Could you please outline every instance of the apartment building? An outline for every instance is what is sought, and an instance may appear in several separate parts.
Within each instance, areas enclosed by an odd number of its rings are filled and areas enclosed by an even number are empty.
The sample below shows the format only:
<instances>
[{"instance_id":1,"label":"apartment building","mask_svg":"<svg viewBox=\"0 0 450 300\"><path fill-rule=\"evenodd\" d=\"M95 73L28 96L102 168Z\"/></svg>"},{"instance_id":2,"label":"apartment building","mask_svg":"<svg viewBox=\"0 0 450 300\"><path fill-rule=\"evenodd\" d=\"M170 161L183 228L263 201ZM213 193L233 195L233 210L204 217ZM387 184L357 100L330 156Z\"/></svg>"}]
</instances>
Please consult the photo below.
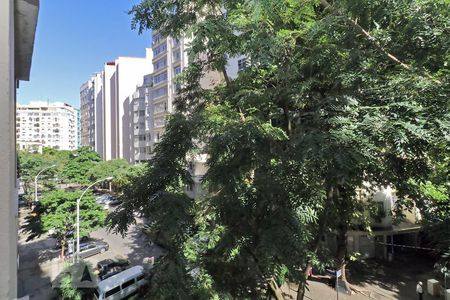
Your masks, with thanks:
<instances>
[{"instance_id":1,"label":"apartment building","mask_svg":"<svg viewBox=\"0 0 450 300\"><path fill-rule=\"evenodd\" d=\"M92 75L91 78L80 87L80 146L87 146L94 150L101 155L103 154L103 101L102 90L103 82L102 73L99 72Z\"/></svg>"},{"instance_id":2,"label":"apartment building","mask_svg":"<svg viewBox=\"0 0 450 300\"><path fill-rule=\"evenodd\" d=\"M81 125L82 145L90 146L99 153L102 158L106 160L117 159L124 159L132 163L134 156L133 109L133 97L144 76L152 72L152 53L151 49L146 49L146 57L119 57L113 61L106 62L103 70L95 74L85 83L80 87Z\"/></svg>"},{"instance_id":3,"label":"apartment building","mask_svg":"<svg viewBox=\"0 0 450 300\"><path fill-rule=\"evenodd\" d=\"M401 212L404 218L395 221L396 212L394 208L397 200L395 189L389 186L376 187L371 193L367 188L358 190L359 200L365 202L370 201L376 208L376 212L372 217L370 221L371 232L363 230L363 226L357 223L353 224L353 229L347 232L347 251L350 255L354 253L359 253L362 258L375 258L391 260L398 254L404 253L419 245L420 241L419 234L421 230L420 219L422 218L419 211L415 206L409 210L406 209ZM331 235L328 240L330 248L335 252L337 245L335 236Z\"/></svg>"},{"instance_id":4,"label":"apartment building","mask_svg":"<svg viewBox=\"0 0 450 300\"><path fill-rule=\"evenodd\" d=\"M82 85L80 89L80 120L83 120L80 125L80 138L81 136L80 145L85 146L91 147L93 150L95 146L95 120L94 97L94 84L92 79Z\"/></svg>"},{"instance_id":5,"label":"apartment building","mask_svg":"<svg viewBox=\"0 0 450 300\"><path fill-rule=\"evenodd\" d=\"M16 115L16 129L17 147L21 150L28 150L41 152L43 147L49 147L61 150L73 150L77 149L78 143L78 111L70 105L61 102L33 101L26 105L17 104Z\"/></svg>"},{"instance_id":6,"label":"apartment building","mask_svg":"<svg viewBox=\"0 0 450 300\"><path fill-rule=\"evenodd\" d=\"M178 86L175 79L188 64L188 59L186 50L189 39L185 38L180 39L169 37L163 37L160 32L154 31L152 36L153 58L153 86L151 90L149 116L152 121L150 125L151 131L151 138L148 145L153 149L155 144L159 141L165 129L167 116L174 111L174 107L173 103L175 98Z\"/></svg>"},{"instance_id":7,"label":"apartment building","mask_svg":"<svg viewBox=\"0 0 450 300\"><path fill-rule=\"evenodd\" d=\"M138 86L136 91L133 95L132 105L133 105L133 157L132 163L138 163L146 161L151 158L151 148L152 126L153 122L152 115L153 106L150 100L153 83L153 78L152 74L144 76L142 84Z\"/></svg>"},{"instance_id":8,"label":"apartment building","mask_svg":"<svg viewBox=\"0 0 450 300\"><path fill-rule=\"evenodd\" d=\"M18 209L17 192L18 186L16 178L17 174L16 164L15 121L16 88L19 87L19 81L28 81L30 73L39 6L39 0L2 0L0 4L0 104L1 108L0 113L0 185L1 189L0 200L0 299L17 299L17 272L19 261L17 246L18 218Z\"/></svg>"}]
</instances>

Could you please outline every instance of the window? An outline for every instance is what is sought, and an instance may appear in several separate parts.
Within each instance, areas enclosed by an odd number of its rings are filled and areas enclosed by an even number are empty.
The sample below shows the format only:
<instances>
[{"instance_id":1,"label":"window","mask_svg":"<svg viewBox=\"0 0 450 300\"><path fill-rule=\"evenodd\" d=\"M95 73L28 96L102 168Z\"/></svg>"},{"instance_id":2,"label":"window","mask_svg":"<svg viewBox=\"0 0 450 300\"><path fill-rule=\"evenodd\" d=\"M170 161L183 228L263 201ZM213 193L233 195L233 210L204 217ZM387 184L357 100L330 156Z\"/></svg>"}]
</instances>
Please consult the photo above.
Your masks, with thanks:
<instances>
[{"instance_id":1,"label":"window","mask_svg":"<svg viewBox=\"0 0 450 300\"><path fill-rule=\"evenodd\" d=\"M244 70L247 66L247 59L245 58L241 59L239 59L238 62L238 71L240 71Z\"/></svg>"},{"instance_id":2,"label":"window","mask_svg":"<svg viewBox=\"0 0 450 300\"><path fill-rule=\"evenodd\" d=\"M155 71L160 69L166 66L167 66L167 60L168 59L164 58L158 61L153 64L154 65L154 69Z\"/></svg>"},{"instance_id":3,"label":"window","mask_svg":"<svg viewBox=\"0 0 450 300\"><path fill-rule=\"evenodd\" d=\"M173 41L173 46L175 47L179 45L180 45L180 40L176 38L174 38Z\"/></svg>"},{"instance_id":4,"label":"window","mask_svg":"<svg viewBox=\"0 0 450 300\"><path fill-rule=\"evenodd\" d=\"M160 104L156 104L154 110L154 112L155 114L160 113L166 111L166 103L158 103Z\"/></svg>"},{"instance_id":5,"label":"window","mask_svg":"<svg viewBox=\"0 0 450 300\"><path fill-rule=\"evenodd\" d=\"M155 98L167 95L167 86L165 86L154 90L153 95L154 99Z\"/></svg>"},{"instance_id":6,"label":"window","mask_svg":"<svg viewBox=\"0 0 450 300\"><path fill-rule=\"evenodd\" d=\"M110 290L105 293L105 298L106 298L119 292L120 292L120 286L116 287L115 288Z\"/></svg>"},{"instance_id":7,"label":"window","mask_svg":"<svg viewBox=\"0 0 450 300\"><path fill-rule=\"evenodd\" d=\"M155 57L162 53L166 52L167 48L167 44L165 43L153 49L153 57Z\"/></svg>"},{"instance_id":8,"label":"window","mask_svg":"<svg viewBox=\"0 0 450 300\"><path fill-rule=\"evenodd\" d=\"M146 140L146 136L144 135L139 135L138 138L139 141L145 141Z\"/></svg>"},{"instance_id":9,"label":"window","mask_svg":"<svg viewBox=\"0 0 450 300\"><path fill-rule=\"evenodd\" d=\"M144 82L143 80L144 85L148 85L152 83L152 77L151 75L147 75L145 76L144 77Z\"/></svg>"},{"instance_id":10,"label":"window","mask_svg":"<svg viewBox=\"0 0 450 300\"><path fill-rule=\"evenodd\" d=\"M163 38L161 34L162 33L158 33L152 37L152 44L155 45L159 43L163 40Z\"/></svg>"},{"instance_id":11,"label":"window","mask_svg":"<svg viewBox=\"0 0 450 300\"><path fill-rule=\"evenodd\" d=\"M158 84L159 83L167 80L167 72L162 72L164 73L159 74L154 77L153 82L154 84Z\"/></svg>"},{"instance_id":12,"label":"window","mask_svg":"<svg viewBox=\"0 0 450 300\"><path fill-rule=\"evenodd\" d=\"M181 73L181 66L178 66L174 68L174 72L176 76L177 75Z\"/></svg>"},{"instance_id":13,"label":"window","mask_svg":"<svg viewBox=\"0 0 450 300\"><path fill-rule=\"evenodd\" d=\"M145 277L145 275L141 275L139 276L138 276L136 281L139 281L144 279Z\"/></svg>"},{"instance_id":14,"label":"window","mask_svg":"<svg viewBox=\"0 0 450 300\"><path fill-rule=\"evenodd\" d=\"M178 49L178 51L173 52L173 60L175 61L179 61L181 58L181 53Z\"/></svg>"},{"instance_id":15,"label":"window","mask_svg":"<svg viewBox=\"0 0 450 300\"><path fill-rule=\"evenodd\" d=\"M140 112L139 110L139 116L145 116L145 110L141 110Z\"/></svg>"},{"instance_id":16,"label":"window","mask_svg":"<svg viewBox=\"0 0 450 300\"><path fill-rule=\"evenodd\" d=\"M374 216L375 221L379 223L381 223L383 218L387 217L386 216L384 205L384 203L380 201L381 202L376 202L376 212Z\"/></svg>"},{"instance_id":17,"label":"window","mask_svg":"<svg viewBox=\"0 0 450 300\"><path fill-rule=\"evenodd\" d=\"M165 125L165 119L163 118L156 118L154 121L154 127L164 127Z\"/></svg>"},{"instance_id":18,"label":"window","mask_svg":"<svg viewBox=\"0 0 450 300\"><path fill-rule=\"evenodd\" d=\"M129 280L123 283L122 285L122 289L124 289L134 284L135 283L134 279L130 279L132 280Z\"/></svg>"}]
</instances>

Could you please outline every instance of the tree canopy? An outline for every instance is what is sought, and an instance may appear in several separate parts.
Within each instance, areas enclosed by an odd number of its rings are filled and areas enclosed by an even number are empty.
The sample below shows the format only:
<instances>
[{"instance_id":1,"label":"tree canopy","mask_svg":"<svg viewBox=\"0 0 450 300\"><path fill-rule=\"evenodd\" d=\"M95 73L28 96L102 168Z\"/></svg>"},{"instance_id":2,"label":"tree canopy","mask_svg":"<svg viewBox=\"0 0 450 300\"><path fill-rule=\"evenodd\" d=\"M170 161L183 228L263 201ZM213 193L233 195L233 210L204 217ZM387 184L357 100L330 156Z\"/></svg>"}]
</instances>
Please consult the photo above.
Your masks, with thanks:
<instances>
[{"instance_id":1,"label":"tree canopy","mask_svg":"<svg viewBox=\"0 0 450 300\"><path fill-rule=\"evenodd\" d=\"M81 191L67 192L60 190L56 190L44 194L42 198L38 203L31 214L27 218L24 228L29 234L28 239L32 239L36 237L51 231L56 238L62 245L61 254L63 255L67 243L70 238L75 238L76 226L76 206L77 200L81 195ZM96 203L92 193L88 192L82 198L80 204L80 237L87 236L91 232L104 225L106 217L106 213L100 205Z\"/></svg>"},{"instance_id":2,"label":"tree canopy","mask_svg":"<svg viewBox=\"0 0 450 300\"><path fill-rule=\"evenodd\" d=\"M400 206L411 207L414 200L410 196L416 183L424 183L433 176L432 154L448 145L450 128L448 107L450 50L448 37L449 5L447 1L327 0L294 1L288 0L240 1L146 0L133 7L134 25L140 29L158 28L162 34L192 37L189 52L190 64L180 77L182 87L176 102L177 112L171 116L162 140L157 146L149 166L124 189L125 201L112 216L111 227L122 232L133 222L132 211L142 211L150 221L148 228L154 238L164 244L168 253L157 266L151 297L162 298L165 292L184 298L258 298L269 292L282 299L279 286L286 279L299 283L298 298L303 298L305 277L311 265L322 266L336 257L336 267L345 267L348 256L346 252L346 234L356 219L364 219L364 206L357 192L368 182L372 186L392 185L396 188ZM184 186L192 182L186 167L188 160L199 153L208 154L208 171L202 182L206 193L198 199L189 199L184 193ZM234 78L228 76L227 65L229 59L241 55L247 59L247 67ZM213 87L203 87L199 81L211 72L221 73L224 82ZM332 255L321 239L330 232L337 233L338 251Z\"/></svg>"}]
</instances>

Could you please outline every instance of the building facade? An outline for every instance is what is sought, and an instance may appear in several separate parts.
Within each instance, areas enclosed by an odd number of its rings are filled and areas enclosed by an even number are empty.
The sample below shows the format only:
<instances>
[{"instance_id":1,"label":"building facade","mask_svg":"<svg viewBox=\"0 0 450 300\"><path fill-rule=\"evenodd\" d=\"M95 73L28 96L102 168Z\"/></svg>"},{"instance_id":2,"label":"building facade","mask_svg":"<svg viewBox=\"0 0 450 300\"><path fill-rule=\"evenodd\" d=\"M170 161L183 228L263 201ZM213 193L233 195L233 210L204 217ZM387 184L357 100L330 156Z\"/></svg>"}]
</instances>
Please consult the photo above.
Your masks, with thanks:
<instances>
[{"instance_id":1,"label":"building facade","mask_svg":"<svg viewBox=\"0 0 450 300\"><path fill-rule=\"evenodd\" d=\"M30 72L39 7L39 0L2 0L0 4L0 126L0 185L1 189L0 200L0 299L15 299L17 295L17 272L19 261L17 246L18 218L17 182L17 162L15 138L15 118L16 90L20 80L28 81Z\"/></svg>"},{"instance_id":2,"label":"building facade","mask_svg":"<svg viewBox=\"0 0 450 300\"><path fill-rule=\"evenodd\" d=\"M83 146L87 146L93 149L95 148L95 129L96 125L94 103L94 93L95 95L94 87L94 83L92 79L82 85L80 89L80 144Z\"/></svg>"},{"instance_id":3,"label":"building facade","mask_svg":"<svg viewBox=\"0 0 450 300\"><path fill-rule=\"evenodd\" d=\"M132 126L133 134L133 158L132 163L138 163L146 161L151 158L151 145L152 127L153 121L151 113L152 107L150 100L151 96L151 91L153 84L153 78L152 74L144 76L142 84L138 86L136 91L133 95L132 106L133 104L133 122Z\"/></svg>"},{"instance_id":4,"label":"building facade","mask_svg":"<svg viewBox=\"0 0 450 300\"><path fill-rule=\"evenodd\" d=\"M97 152L98 154L103 155L103 81L102 72L92 74L91 78L80 87L80 145L89 147Z\"/></svg>"},{"instance_id":5,"label":"building facade","mask_svg":"<svg viewBox=\"0 0 450 300\"><path fill-rule=\"evenodd\" d=\"M49 147L60 150L75 150L78 146L78 111L68 104L60 102L52 102L36 101L26 105L17 105L16 116L16 133L18 150L28 150L41 152L43 147Z\"/></svg>"},{"instance_id":6,"label":"building facade","mask_svg":"<svg viewBox=\"0 0 450 300\"><path fill-rule=\"evenodd\" d=\"M93 148L104 160L119 159L124 159L130 162L134 161L134 153L133 112L133 96L138 85L142 84L142 78L147 74L152 73L152 54L151 49L146 49L146 57L120 57L113 61L105 63L104 68L101 72L97 73L81 86L80 91L81 125L82 145L89 146Z\"/></svg>"}]
</instances>

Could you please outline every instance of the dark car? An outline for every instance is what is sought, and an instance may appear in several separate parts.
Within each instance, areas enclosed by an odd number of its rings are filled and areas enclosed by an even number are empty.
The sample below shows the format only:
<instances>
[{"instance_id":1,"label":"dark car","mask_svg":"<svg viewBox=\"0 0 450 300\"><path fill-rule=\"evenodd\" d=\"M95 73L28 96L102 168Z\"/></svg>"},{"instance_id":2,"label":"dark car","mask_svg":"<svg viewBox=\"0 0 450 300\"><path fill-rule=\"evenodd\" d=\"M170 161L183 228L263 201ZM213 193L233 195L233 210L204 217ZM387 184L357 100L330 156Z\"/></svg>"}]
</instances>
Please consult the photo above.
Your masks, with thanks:
<instances>
[{"instance_id":1,"label":"dark car","mask_svg":"<svg viewBox=\"0 0 450 300\"><path fill-rule=\"evenodd\" d=\"M108 250L109 250L109 244L105 242L99 241L89 241L91 242L84 243L80 243L80 258L84 258L95 255L99 253L103 253ZM68 251L68 256L72 256L73 252L71 250L69 253Z\"/></svg>"},{"instance_id":2,"label":"dark car","mask_svg":"<svg viewBox=\"0 0 450 300\"><path fill-rule=\"evenodd\" d=\"M106 260L99 261L97 264L97 269L99 273L98 273L100 280L103 280L116 274L119 273L125 269L129 265L129 261L125 259L104 259Z\"/></svg>"}]
</instances>

